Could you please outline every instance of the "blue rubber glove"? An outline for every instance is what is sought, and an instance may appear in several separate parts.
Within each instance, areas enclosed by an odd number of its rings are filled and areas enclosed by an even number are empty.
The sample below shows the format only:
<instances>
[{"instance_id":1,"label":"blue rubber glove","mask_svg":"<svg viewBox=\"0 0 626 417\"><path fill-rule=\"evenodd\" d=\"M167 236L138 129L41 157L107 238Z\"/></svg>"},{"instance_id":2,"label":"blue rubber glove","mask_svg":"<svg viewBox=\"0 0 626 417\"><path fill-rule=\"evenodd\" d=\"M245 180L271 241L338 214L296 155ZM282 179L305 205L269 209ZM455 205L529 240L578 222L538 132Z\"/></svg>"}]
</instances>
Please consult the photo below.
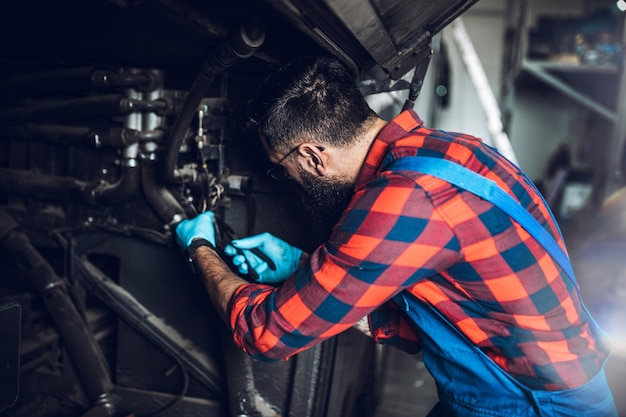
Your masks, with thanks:
<instances>
[{"instance_id":1,"label":"blue rubber glove","mask_svg":"<svg viewBox=\"0 0 626 417\"><path fill-rule=\"evenodd\" d=\"M186 251L194 238L202 238L208 240L215 248L216 240L216 236L214 222L214 212L208 211L199 215L192 219L187 219L180 222L177 226L175 230L177 237L177 242L183 251Z\"/></svg>"},{"instance_id":2,"label":"blue rubber glove","mask_svg":"<svg viewBox=\"0 0 626 417\"><path fill-rule=\"evenodd\" d=\"M278 283L283 281L293 274L298 267L302 253L301 249L292 246L267 232L250 237L233 240L230 245L227 245L224 249L225 254L232 257L233 264L238 267L240 273L247 274L252 269L258 277L257 282L262 283Z\"/></svg>"}]
</instances>

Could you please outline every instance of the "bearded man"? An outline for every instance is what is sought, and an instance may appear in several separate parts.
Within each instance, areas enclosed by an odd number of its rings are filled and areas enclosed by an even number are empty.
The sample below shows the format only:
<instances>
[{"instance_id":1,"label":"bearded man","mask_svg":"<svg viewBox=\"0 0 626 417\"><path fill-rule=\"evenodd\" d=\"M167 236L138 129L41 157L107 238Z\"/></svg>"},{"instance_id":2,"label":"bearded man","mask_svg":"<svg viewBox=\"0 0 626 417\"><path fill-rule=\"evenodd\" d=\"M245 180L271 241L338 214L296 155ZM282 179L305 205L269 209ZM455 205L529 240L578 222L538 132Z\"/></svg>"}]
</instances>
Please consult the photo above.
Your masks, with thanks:
<instances>
[{"instance_id":1,"label":"bearded man","mask_svg":"<svg viewBox=\"0 0 626 417\"><path fill-rule=\"evenodd\" d=\"M309 255L268 233L233 241L225 250L242 273L254 271L260 280L252 284L233 273L216 253L212 212L181 222L176 229L178 240L202 276L211 299L232 331L235 343L247 353L264 360L283 360L350 328L366 316L371 336L379 343L388 343L412 353L422 350L424 362L437 383L439 402L429 416L618 416L604 373L604 365L611 352L610 343L583 305L558 227L537 189L521 170L476 137L428 129L411 109L386 122L368 107L349 71L336 59L324 57L301 60L281 69L267 79L250 105L250 114L258 126L260 141L275 166L268 174L297 182L312 213L337 220L328 240Z\"/></svg>"}]
</instances>

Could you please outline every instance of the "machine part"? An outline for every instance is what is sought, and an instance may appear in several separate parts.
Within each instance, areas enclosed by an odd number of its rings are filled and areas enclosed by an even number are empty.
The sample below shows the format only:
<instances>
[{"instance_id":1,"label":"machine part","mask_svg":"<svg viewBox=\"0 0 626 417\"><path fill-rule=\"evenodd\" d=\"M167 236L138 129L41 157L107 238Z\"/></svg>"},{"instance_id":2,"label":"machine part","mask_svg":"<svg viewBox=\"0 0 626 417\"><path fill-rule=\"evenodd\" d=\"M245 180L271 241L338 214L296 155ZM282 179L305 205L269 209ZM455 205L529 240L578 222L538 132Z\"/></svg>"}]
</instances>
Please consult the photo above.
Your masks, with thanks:
<instances>
[{"instance_id":1,"label":"machine part","mask_svg":"<svg viewBox=\"0 0 626 417\"><path fill-rule=\"evenodd\" d=\"M448 107L450 100L451 81L450 62L447 51L448 49L446 43L443 41L441 33L433 37L432 47L434 60L431 59L430 70L434 75L434 83L435 88L433 92L434 104L432 105L427 124L429 126L435 126L439 125L440 114L442 109Z\"/></svg>"},{"instance_id":2,"label":"machine part","mask_svg":"<svg viewBox=\"0 0 626 417\"><path fill-rule=\"evenodd\" d=\"M69 68L28 74L15 77L0 83L0 91L6 97L13 97L17 96L24 97L60 92L89 90L108 87L133 87L143 91L151 91L158 83L149 72L112 71L94 68Z\"/></svg>"},{"instance_id":3,"label":"machine part","mask_svg":"<svg viewBox=\"0 0 626 417\"><path fill-rule=\"evenodd\" d=\"M130 99L121 95L105 95L99 96L73 99L60 101L42 102L36 105L27 106L20 108L0 111L0 121L5 125L17 125L34 122L43 123L61 122L71 120L84 119L94 117L103 117L121 115L142 111L158 111L165 114L172 109L171 103L165 100L149 101Z\"/></svg>"},{"instance_id":4,"label":"machine part","mask_svg":"<svg viewBox=\"0 0 626 417\"><path fill-rule=\"evenodd\" d=\"M6 140L15 138L26 139L34 139L46 142L83 147L109 147L122 148L138 142L149 141L160 141L164 136L165 131L157 129L150 131L141 131L127 128L113 127L106 129L93 129L89 127L84 127L65 125L47 125L28 124L21 126L6 126L0 128L0 140Z\"/></svg>"},{"instance_id":5,"label":"machine part","mask_svg":"<svg viewBox=\"0 0 626 417\"><path fill-rule=\"evenodd\" d=\"M387 77L398 80L418 64L420 50L430 44L431 38L472 6L477 0L468 1L424 2L418 6L413 2L387 2L379 0L321 0L317 2L302 0L280 0L275 2L277 8L297 24L300 29L341 59L358 75L360 68L369 72L373 78L380 79Z\"/></svg>"},{"instance_id":6,"label":"machine part","mask_svg":"<svg viewBox=\"0 0 626 417\"><path fill-rule=\"evenodd\" d=\"M143 192L148 202L165 224L173 228L175 224L188 217L185 210L179 202L170 192L163 183L158 180L158 161L143 160L141 163L141 180ZM190 172L191 176L195 173Z\"/></svg>"},{"instance_id":7,"label":"machine part","mask_svg":"<svg viewBox=\"0 0 626 417\"><path fill-rule=\"evenodd\" d=\"M87 398L94 408L100 408L106 411L107 415L112 416L115 408L113 401L110 395L112 384L107 364L93 336L71 300L68 293L66 281L59 276L31 243L28 237L23 233L16 230L18 226L14 219L4 210L0 210L0 244L15 261L23 276L37 292L41 294L45 305L62 337L83 387Z\"/></svg>"},{"instance_id":8,"label":"machine part","mask_svg":"<svg viewBox=\"0 0 626 417\"><path fill-rule=\"evenodd\" d=\"M181 110L169 135L168 145L164 161L164 177L167 182L180 182L180 176L177 172L176 167L180 148L185 138L185 134L202 100L207 89L220 72L236 63L239 59L250 57L264 42L264 32L256 26L247 26L242 23L238 25L229 38L219 43L215 50L211 51L205 60L188 93Z\"/></svg>"},{"instance_id":9,"label":"machine part","mask_svg":"<svg viewBox=\"0 0 626 417\"><path fill-rule=\"evenodd\" d=\"M116 183L110 184L103 182L95 184L91 184L71 178L39 174L27 171L0 168L0 191L8 193L43 199L65 202L76 201L84 202L94 205L111 205L126 201L135 195L139 189L140 179L140 167L127 161L128 165L122 167L120 178Z\"/></svg>"},{"instance_id":10,"label":"machine part","mask_svg":"<svg viewBox=\"0 0 626 417\"><path fill-rule=\"evenodd\" d=\"M177 221L212 206L240 237L268 230L306 249L314 248L327 230L313 227L299 209L299 202L285 187L266 180L261 144L241 124L247 100L273 68L299 57L329 53L339 57L363 83L375 77L374 89L407 89L408 81L390 82L390 75L414 68L423 42L476 0L416 1L355 0L355 4L366 3L358 15L350 14L357 7L345 0L206 1L180 0L95 0L86 4L72 0L42 1L25 0L5 4L0 30L9 42L0 43L0 116L0 168L0 177L0 202L28 231L33 245L68 282L68 288L79 315L83 314L114 373L113 395L118 415L125 416L209 417L235 414L308 417L369 416L375 410L362 401L365 368L373 364L367 352L373 342L346 332L286 361L267 363L239 355L200 282L189 275L171 232ZM0 280L1 297L20 300L26 318L22 339L21 398L5 413L17 417L94 417L103 411L97 398L89 410L69 355L37 292L23 286L23 280ZM387 42L384 55L376 53L378 34L363 24L374 19ZM17 276L12 258L0 250L0 264L6 277ZM251 17L264 22L266 37L253 27L235 24ZM30 183L25 191L8 182L27 172ZM208 108L196 126L197 99ZM50 245L50 233L63 249ZM254 58L240 60L253 50Z\"/></svg>"},{"instance_id":11,"label":"machine part","mask_svg":"<svg viewBox=\"0 0 626 417\"><path fill-rule=\"evenodd\" d=\"M89 184L72 178L39 174L33 172L27 171L4 168L0 168L0 191L7 193L15 194L25 196L49 199L55 201L79 201L84 202L88 201L89 189Z\"/></svg>"},{"instance_id":12,"label":"machine part","mask_svg":"<svg viewBox=\"0 0 626 417\"><path fill-rule=\"evenodd\" d=\"M185 210L157 176L157 145L153 142L147 142L144 147L150 152L148 156L142 160L141 166L142 170L141 181L144 194L149 204L166 224L166 226L173 226L182 220L187 217ZM136 114L136 119L128 118L127 124L135 126L139 130L148 132L158 130L163 122L158 112ZM164 97L162 89L156 89L150 92L145 92L140 95L141 98L148 100L159 100ZM163 71L151 70L153 77L160 80L159 84L163 85Z\"/></svg>"},{"instance_id":13,"label":"machine part","mask_svg":"<svg viewBox=\"0 0 626 417\"><path fill-rule=\"evenodd\" d=\"M132 143L125 147L123 151L122 167L120 177L115 183L111 184L103 182L92 188L89 193L89 197L94 206L100 203L113 204L124 202L135 196L139 190L140 178L139 166L138 161L139 147L139 143ZM134 111L127 116L125 122L125 127L134 130L140 130L142 114L138 111ZM133 89L128 89L126 93L130 102L141 102L141 94Z\"/></svg>"},{"instance_id":14,"label":"machine part","mask_svg":"<svg viewBox=\"0 0 626 417\"><path fill-rule=\"evenodd\" d=\"M124 289L116 284L105 274L89 261L83 258L77 258L75 264L79 272L92 292L100 298L126 322L137 331L146 337L161 349L174 357L178 357L188 370L218 396L222 396L222 383L218 367L210 358L195 350L172 328L150 312L129 293Z\"/></svg>"},{"instance_id":15,"label":"machine part","mask_svg":"<svg viewBox=\"0 0 626 417\"><path fill-rule=\"evenodd\" d=\"M224 188L224 192L233 195L243 196L247 196L251 194L253 190L253 181L251 177L246 175L231 174L222 179L222 183Z\"/></svg>"},{"instance_id":16,"label":"machine part","mask_svg":"<svg viewBox=\"0 0 626 417\"><path fill-rule=\"evenodd\" d=\"M107 205L118 204L127 201L135 196L139 190L140 180L140 168L136 159L125 159L121 169L121 173L119 179L115 183L111 184L104 182L92 186L88 192L88 200L91 204L98 205L102 204Z\"/></svg>"},{"instance_id":17,"label":"machine part","mask_svg":"<svg viewBox=\"0 0 626 417\"><path fill-rule=\"evenodd\" d=\"M409 88L409 92L406 100L403 106L403 110L413 109L415 102L419 96L428 67L432 56L432 48L422 49L422 58L418 62L414 70L413 77Z\"/></svg>"}]
</instances>

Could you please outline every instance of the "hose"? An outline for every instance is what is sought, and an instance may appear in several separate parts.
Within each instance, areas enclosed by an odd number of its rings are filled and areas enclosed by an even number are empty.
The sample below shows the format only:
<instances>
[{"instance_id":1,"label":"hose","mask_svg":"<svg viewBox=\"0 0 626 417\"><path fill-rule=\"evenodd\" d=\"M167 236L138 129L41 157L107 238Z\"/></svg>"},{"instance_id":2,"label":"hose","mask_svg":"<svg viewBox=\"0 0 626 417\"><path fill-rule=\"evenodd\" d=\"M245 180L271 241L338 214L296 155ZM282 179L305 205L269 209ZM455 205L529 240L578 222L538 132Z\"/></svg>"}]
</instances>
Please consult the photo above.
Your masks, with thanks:
<instances>
[{"instance_id":1,"label":"hose","mask_svg":"<svg viewBox=\"0 0 626 417\"><path fill-rule=\"evenodd\" d=\"M89 189L89 183L71 178L39 174L28 171L5 168L0 168L0 192L16 194L25 196L64 202L71 201L88 201Z\"/></svg>"},{"instance_id":2,"label":"hose","mask_svg":"<svg viewBox=\"0 0 626 417\"><path fill-rule=\"evenodd\" d=\"M148 72L122 72L105 70L93 68L72 68L47 71L40 73L33 73L19 76L0 83L0 91L6 99L6 95L14 97L19 96L24 97L59 92L92 90L107 87L134 87L143 91L147 91L153 88L156 84L154 77Z\"/></svg>"},{"instance_id":3,"label":"hose","mask_svg":"<svg viewBox=\"0 0 626 417\"><path fill-rule=\"evenodd\" d=\"M107 364L94 338L87 325L72 302L67 289L65 280L59 277L51 266L32 244L26 234L17 230L18 224L5 210L0 210L0 245L15 262L23 278L39 293L59 333L63 339L71 360L89 401L98 408L104 410L109 415L113 414L114 406L109 395L113 385L111 381Z\"/></svg>"},{"instance_id":4,"label":"hose","mask_svg":"<svg viewBox=\"0 0 626 417\"><path fill-rule=\"evenodd\" d=\"M135 112L157 112L164 114L173 111L173 104L167 100L145 101L127 98L122 95L105 95L100 96L76 98L68 100L43 102L33 105L15 109L0 110L0 122L4 125L18 125L32 122L45 123L74 120L78 120L87 118L123 115Z\"/></svg>"},{"instance_id":5,"label":"hose","mask_svg":"<svg viewBox=\"0 0 626 417\"><path fill-rule=\"evenodd\" d=\"M143 161L141 169L141 181L144 194L149 204L166 224L171 225L176 224L187 217L185 211L181 205L166 188L165 185L157 180L157 165L156 161Z\"/></svg>"},{"instance_id":6,"label":"hose","mask_svg":"<svg viewBox=\"0 0 626 417\"><path fill-rule=\"evenodd\" d=\"M235 30L231 31L231 36L218 44L216 48L208 54L188 93L169 136L167 148L164 160L163 175L167 183L180 182L180 177L176 168L180 148L185 138L185 134L191 122L206 91L220 72L233 65L241 58L246 58L252 56L256 49L262 45L265 36L263 31L258 27L239 24Z\"/></svg>"},{"instance_id":7,"label":"hose","mask_svg":"<svg viewBox=\"0 0 626 417\"><path fill-rule=\"evenodd\" d=\"M137 195L141 183L140 178L140 168L137 164L136 160L129 160L122 167L119 179L114 183L110 184L105 182L100 183L90 188L87 193L87 198L90 203L94 205L110 205L122 203L128 201Z\"/></svg>"}]
</instances>

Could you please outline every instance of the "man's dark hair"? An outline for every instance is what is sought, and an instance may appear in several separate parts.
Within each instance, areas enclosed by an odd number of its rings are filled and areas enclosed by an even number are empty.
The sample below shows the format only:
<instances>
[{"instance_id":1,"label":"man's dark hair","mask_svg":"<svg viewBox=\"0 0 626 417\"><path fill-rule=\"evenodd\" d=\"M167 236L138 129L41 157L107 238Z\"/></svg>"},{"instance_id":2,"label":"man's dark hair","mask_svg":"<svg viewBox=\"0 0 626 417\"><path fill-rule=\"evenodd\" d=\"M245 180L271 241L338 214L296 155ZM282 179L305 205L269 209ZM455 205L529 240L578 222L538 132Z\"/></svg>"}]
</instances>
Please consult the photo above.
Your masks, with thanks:
<instances>
[{"instance_id":1,"label":"man's dark hair","mask_svg":"<svg viewBox=\"0 0 626 417\"><path fill-rule=\"evenodd\" d=\"M340 61L331 57L307 57L294 62L280 69L266 79L259 89L255 97L249 103L248 114L252 122L258 126L259 134L264 137L271 149L283 152L297 144L296 140L317 141L338 146L344 146L348 144L368 126L367 121L375 115L360 92L352 75Z\"/></svg>"}]
</instances>

